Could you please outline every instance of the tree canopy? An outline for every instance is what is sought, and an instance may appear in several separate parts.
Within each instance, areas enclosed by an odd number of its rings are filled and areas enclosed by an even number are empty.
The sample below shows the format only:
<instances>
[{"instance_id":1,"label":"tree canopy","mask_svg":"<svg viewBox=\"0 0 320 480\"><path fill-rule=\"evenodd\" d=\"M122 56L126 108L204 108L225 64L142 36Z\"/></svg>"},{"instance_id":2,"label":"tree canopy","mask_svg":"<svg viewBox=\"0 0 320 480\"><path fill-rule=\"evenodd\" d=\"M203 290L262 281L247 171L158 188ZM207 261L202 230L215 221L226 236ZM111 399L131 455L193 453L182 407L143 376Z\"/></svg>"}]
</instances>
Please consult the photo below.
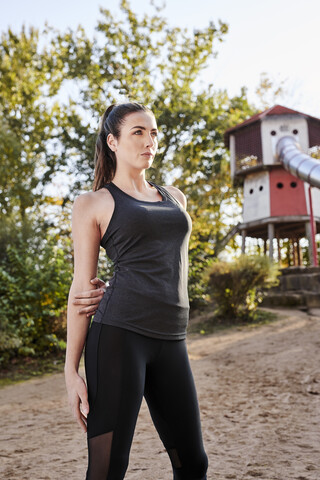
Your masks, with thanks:
<instances>
[{"instance_id":1,"label":"tree canopy","mask_svg":"<svg viewBox=\"0 0 320 480\"><path fill-rule=\"evenodd\" d=\"M111 103L122 101L137 101L148 105L155 114L160 132L158 153L154 165L147 173L147 177L158 183L176 185L187 195L189 211L193 220L193 232L190 245L190 300L195 304L203 299L205 287L202 280L202 271L218 253L224 235L237 220L239 209L239 193L231 184L229 170L229 157L223 141L223 132L230 127L257 112L248 101L245 88L236 96L231 99L226 91L215 89L213 84L203 86L200 81L202 72L217 55L219 45L227 35L228 26L221 21L209 23L206 28L191 31L170 26L161 9L154 7L153 13L139 17L126 0L121 0L117 14L101 7L95 36L89 39L83 26L63 33L48 25L41 32L34 28L16 33L10 30L2 34L0 44L0 213L1 231L0 238L2 270L9 271L13 253L8 254L9 243L21 248L21 237L36 255L35 244L52 248L52 237L58 246L66 249L66 260L70 265L69 219L70 203L79 192L90 189L93 181L93 156L99 118Z\"/></svg>"}]
</instances>

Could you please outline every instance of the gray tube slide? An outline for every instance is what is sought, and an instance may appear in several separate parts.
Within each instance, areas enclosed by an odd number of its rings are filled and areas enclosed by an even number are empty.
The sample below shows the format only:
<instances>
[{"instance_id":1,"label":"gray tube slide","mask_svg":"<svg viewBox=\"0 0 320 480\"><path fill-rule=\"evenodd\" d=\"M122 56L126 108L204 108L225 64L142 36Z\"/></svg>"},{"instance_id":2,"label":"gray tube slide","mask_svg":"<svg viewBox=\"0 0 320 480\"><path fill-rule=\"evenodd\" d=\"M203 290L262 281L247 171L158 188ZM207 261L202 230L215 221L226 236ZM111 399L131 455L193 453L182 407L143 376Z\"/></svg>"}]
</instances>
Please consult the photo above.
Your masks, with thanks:
<instances>
[{"instance_id":1,"label":"gray tube slide","mask_svg":"<svg viewBox=\"0 0 320 480\"><path fill-rule=\"evenodd\" d=\"M284 168L290 172L293 175L298 177L312 186L320 188L320 161L309 156L301 151L301 148L293 136L284 136L277 141L276 149L277 155Z\"/></svg>"}]
</instances>

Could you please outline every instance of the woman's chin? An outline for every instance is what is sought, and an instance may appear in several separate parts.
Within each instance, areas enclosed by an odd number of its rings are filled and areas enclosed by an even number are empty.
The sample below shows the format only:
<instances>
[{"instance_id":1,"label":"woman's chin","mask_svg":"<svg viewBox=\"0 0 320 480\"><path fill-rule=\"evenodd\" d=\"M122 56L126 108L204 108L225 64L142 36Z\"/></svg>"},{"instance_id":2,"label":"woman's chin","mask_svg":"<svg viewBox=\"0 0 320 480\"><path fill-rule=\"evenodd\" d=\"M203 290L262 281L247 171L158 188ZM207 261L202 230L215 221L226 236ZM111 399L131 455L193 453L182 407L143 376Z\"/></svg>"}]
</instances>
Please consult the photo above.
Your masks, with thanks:
<instances>
[{"instance_id":1,"label":"woman's chin","mask_svg":"<svg viewBox=\"0 0 320 480\"><path fill-rule=\"evenodd\" d=\"M153 158L147 158L149 159L145 160L144 165L145 163L145 167L143 168L147 168L146 169L151 167L153 163Z\"/></svg>"}]
</instances>

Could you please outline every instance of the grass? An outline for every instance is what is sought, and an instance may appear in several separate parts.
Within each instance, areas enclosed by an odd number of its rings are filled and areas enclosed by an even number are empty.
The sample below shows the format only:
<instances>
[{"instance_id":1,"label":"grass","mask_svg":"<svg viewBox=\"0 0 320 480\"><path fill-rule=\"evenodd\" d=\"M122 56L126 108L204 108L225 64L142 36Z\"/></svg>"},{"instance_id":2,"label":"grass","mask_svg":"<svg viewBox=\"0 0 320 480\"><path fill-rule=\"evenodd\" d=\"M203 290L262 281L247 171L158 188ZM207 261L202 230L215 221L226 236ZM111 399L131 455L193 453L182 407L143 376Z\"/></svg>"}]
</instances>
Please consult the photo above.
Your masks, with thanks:
<instances>
[{"instance_id":1,"label":"grass","mask_svg":"<svg viewBox=\"0 0 320 480\"><path fill-rule=\"evenodd\" d=\"M268 324L278 319L277 313L267 310L257 309L254 320L222 319L216 318L209 307L199 312L195 312L191 315L188 330L188 334L196 334L207 335L229 330L234 329L240 330L247 327L256 328L264 324Z\"/></svg>"},{"instance_id":2,"label":"grass","mask_svg":"<svg viewBox=\"0 0 320 480\"><path fill-rule=\"evenodd\" d=\"M44 357L30 357L16 358L12 359L10 363L0 369L0 388L9 385L47 374L58 373L63 372L65 355L64 352L58 354L54 354Z\"/></svg>"}]
</instances>

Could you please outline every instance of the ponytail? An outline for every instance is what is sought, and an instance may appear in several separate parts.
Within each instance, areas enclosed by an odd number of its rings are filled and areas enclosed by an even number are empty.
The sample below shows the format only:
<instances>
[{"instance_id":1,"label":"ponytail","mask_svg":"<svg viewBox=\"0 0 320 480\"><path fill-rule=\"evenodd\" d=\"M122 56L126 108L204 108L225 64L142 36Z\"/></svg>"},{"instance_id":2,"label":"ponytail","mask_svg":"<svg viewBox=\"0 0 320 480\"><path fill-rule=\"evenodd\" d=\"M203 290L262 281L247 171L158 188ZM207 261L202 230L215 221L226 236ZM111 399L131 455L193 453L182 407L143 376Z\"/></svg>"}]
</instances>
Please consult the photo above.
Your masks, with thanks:
<instances>
[{"instance_id":1,"label":"ponytail","mask_svg":"<svg viewBox=\"0 0 320 480\"><path fill-rule=\"evenodd\" d=\"M109 133L113 133L108 129L107 120L110 113L115 105L111 105L105 112L102 117L100 122L98 136L96 141L95 158L95 165L94 178L93 189L94 191L98 190L103 187L104 184L111 182L115 174L116 168L116 159L115 154L109 147L107 143L107 137Z\"/></svg>"},{"instance_id":2,"label":"ponytail","mask_svg":"<svg viewBox=\"0 0 320 480\"><path fill-rule=\"evenodd\" d=\"M138 103L125 103L123 104L111 104L105 112L102 117L100 122L98 136L96 141L95 158L95 166L93 188L94 191L101 189L106 184L111 182L115 176L117 163L116 160L116 154L109 147L107 143L107 138L110 133L118 140L120 137L121 126L124 122L127 115L134 112L142 111L152 113L152 111L147 107Z\"/></svg>"}]
</instances>

